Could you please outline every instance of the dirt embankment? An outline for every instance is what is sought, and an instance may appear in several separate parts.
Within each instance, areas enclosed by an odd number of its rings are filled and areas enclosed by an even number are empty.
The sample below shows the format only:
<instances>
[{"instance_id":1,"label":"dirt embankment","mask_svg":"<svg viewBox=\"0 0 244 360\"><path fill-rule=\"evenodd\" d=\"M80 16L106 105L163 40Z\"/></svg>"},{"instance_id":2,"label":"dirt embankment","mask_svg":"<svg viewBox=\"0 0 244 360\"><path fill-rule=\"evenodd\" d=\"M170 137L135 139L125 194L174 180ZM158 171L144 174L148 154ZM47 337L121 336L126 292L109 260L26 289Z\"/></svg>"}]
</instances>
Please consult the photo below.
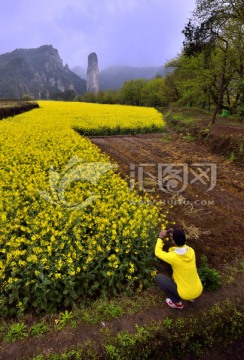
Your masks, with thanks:
<instances>
[{"instance_id":1,"label":"dirt embankment","mask_svg":"<svg viewBox=\"0 0 244 360\"><path fill-rule=\"evenodd\" d=\"M220 154L233 161L244 163L244 119L224 118L218 115L216 122L212 125L211 113L202 110L196 109L180 108L171 106L166 109L165 110L164 116L171 128L183 136L186 135L192 137L205 144L215 153Z\"/></svg>"},{"instance_id":2,"label":"dirt embankment","mask_svg":"<svg viewBox=\"0 0 244 360\"><path fill-rule=\"evenodd\" d=\"M0 101L0 120L5 118L12 117L19 114L29 111L35 108L39 108L39 107L38 103L32 102L21 101L13 102L6 102Z\"/></svg>"}]
</instances>

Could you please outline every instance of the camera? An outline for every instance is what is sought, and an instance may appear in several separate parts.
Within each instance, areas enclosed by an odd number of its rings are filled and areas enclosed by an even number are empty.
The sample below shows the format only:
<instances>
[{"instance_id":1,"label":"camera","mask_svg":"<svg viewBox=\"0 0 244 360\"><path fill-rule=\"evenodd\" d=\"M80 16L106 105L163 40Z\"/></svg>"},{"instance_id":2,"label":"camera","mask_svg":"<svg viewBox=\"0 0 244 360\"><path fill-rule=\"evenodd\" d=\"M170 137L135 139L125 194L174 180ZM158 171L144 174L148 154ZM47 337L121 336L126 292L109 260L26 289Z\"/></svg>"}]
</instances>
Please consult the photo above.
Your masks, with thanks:
<instances>
[{"instance_id":1,"label":"camera","mask_svg":"<svg viewBox=\"0 0 244 360\"><path fill-rule=\"evenodd\" d=\"M169 229L171 230L167 230L167 235L168 235L172 236L173 234L173 229Z\"/></svg>"}]
</instances>

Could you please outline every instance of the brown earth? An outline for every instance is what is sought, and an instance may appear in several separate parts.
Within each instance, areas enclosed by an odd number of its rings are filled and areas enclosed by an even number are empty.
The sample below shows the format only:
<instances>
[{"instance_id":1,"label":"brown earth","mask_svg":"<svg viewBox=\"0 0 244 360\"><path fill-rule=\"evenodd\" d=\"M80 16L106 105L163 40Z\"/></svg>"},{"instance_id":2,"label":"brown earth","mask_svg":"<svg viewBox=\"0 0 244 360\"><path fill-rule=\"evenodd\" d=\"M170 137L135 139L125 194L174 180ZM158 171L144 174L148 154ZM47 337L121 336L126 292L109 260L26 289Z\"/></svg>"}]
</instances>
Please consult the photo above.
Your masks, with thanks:
<instances>
[{"instance_id":1,"label":"brown earth","mask_svg":"<svg viewBox=\"0 0 244 360\"><path fill-rule=\"evenodd\" d=\"M140 185L145 188L141 193L146 192L154 197L158 196L162 204L162 211L168 208L170 204L174 205L169 214L169 227L173 221L179 226L184 228L189 237L189 242L195 248L199 259L202 254L208 255L209 262L217 268L221 268L226 262L232 263L238 255L243 250L244 210L244 166L235 164L226 159L211 152L202 144L184 141L176 134L172 133L171 136L159 134L112 137L93 137L92 141L117 162L120 174L129 181L133 178L138 181L138 174L143 172L143 178ZM174 169L185 170L185 183L188 177L188 185L182 192L183 176L181 171L180 178L177 185L177 178L171 174L166 181L159 173L161 164L172 164ZM209 164L216 166L216 186L209 191L211 170ZM171 185L177 187L170 189L175 191L168 191L167 187L173 178ZM133 174L131 169L135 169ZM203 172L208 169L208 173ZM175 190L179 190L178 195ZM196 166L192 164L200 164Z\"/></svg>"},{"instance_id":2,"label":"brown earth","mask_svg":"<svg viewBox=\"0 0 244 360\"><path fill-rule=\"evenodd\" d=\"M174 206L170 210L168 217L170 227L174 220L178 226L183 227L189 236L188 243L195 248L198 261L203 253L208 257L210 264L222 271L226 268L226 264L235 265L242 255L243 246L244 192L244 178L243 165L234 164L220 156L212 153L204 145L182 140L179 135L173 133L169 135L153 134L130 136L95 137L91 140L119 164L118 171L129 183L133 176L137 182L139 173L143 171L143 180L141 184L149 193L152 198L158 195L162 203L162 212L169 208L168 203L174 202ZM63 352L72 346L76 347L83 344L87 339L93 339L99 345L102 340L101 330L104 326L112 329L115 333L122 330L133 331L135 324L145 325L160 319L177 317L180 313L175 310L168 308L165 302L165 296L154 287L148 294L159 294L159 302L151 308L143 310L134 315L126 315L105 324L91 325L79 323L76 330L66 328L59 332L45 335L40 339L29 339L11 344L1 344L0 353L0 359L9 360L30 358L39 353L46 354ZM205 291L199 299L193 304L187 303L180 315L185 316L208 308L215 303L228 299L234 301L238 299L243 303L243 273L238 275L234 282L213 293ZM243 353L243 341L239 340L226 347L222 344L202 355L202 360L206 360L210 358L214 360L241 360ZM189 175L188 186L177 194L166 191L168 184L172 186L171 190L181 189L183 181L169 181L178 177L165 179L159 176L158 172L159 164L174 164L184 168L186 175ZM211 185L208 179L210 172L203 172L209 167L209 163L217 165L217 184L212 190L207 191ZM162 270L162 265L158 262L158 267ZM207 164L204 168L203 164Z\"/></svg>"}]
</instances>

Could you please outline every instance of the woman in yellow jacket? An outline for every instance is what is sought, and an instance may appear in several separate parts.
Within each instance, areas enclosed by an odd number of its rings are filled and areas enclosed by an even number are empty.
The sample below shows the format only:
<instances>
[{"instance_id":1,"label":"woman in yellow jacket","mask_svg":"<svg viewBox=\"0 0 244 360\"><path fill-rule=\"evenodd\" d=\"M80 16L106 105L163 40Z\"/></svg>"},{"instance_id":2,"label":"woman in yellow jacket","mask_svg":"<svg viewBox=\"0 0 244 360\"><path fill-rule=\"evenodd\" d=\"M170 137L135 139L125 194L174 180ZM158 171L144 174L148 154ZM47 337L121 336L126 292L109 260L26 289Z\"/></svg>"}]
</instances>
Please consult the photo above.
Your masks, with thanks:
<instances>
[{"instance_id":1,"label":"woman in yellow jacket","mask_svg":"<svg viewBox=\"0 0 244 360\"><path fill-rule=\"evenodd\" d=\"M168 252L163 250L164 245L163 240L166 236L168 230L162 230L159 235L155 249L155 255L160 259L168 263L172 266L173 274L172 278L168 278L167 276L160 274L156 274L156 280L161 290L165 292L168 297L166 300L167 304L172 308L179 309L183 309L184 307L182 300L192 301L201 295L203 289L201 281L197 272L195 256L195 253L193 249L185 244L186 240L184 231L178 230L170 230L170 233L173 239L174 246L170 248Z\"/></svg>"}]
</instances>

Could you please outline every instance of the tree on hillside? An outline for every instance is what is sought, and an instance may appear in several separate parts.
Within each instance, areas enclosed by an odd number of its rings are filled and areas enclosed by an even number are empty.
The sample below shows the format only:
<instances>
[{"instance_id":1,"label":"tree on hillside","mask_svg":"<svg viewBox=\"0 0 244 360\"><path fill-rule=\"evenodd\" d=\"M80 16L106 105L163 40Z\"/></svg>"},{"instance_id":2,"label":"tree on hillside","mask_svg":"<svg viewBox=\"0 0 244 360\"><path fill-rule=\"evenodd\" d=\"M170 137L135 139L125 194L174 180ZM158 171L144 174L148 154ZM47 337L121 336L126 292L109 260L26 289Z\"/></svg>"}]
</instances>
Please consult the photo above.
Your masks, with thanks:
<instances>
[{"instance_id":1,"label":"tree on hillside","mask_svg":"<svg viewBox=\"0 0 244 360\"><path fill-rule=\"evenodd\" d=\"M207 60L201 53L196 56L192 57L186 57L183 55L179 56L174 60L169 63L169 65L174 65L175 69L174 78L174 88L177 89L178 97L177 102L179 105L196 106L209 109L211 105L211 101L209 89L211 83L212 74L209 65L209 57ZM172 84L172 75L167 78L170 79Z\"/></svg>"},{"instance_id":2,"label":"tree on hillside","mask_svg":"<svg viewBox=\"0 0 244 360\"><path fill-rule=\"evenodd\" d=\"M126 81L123 85L120 90L120 97L122 104L130 105L134 105L138 106L142 105L142 90L144 86L146 81L143 79L138 79L136 80L132 80Z\"/></svg>"},{"instance_id":3,"label":"tree on hillside","mask_svg":"<svg viewBox=\"0 0 244 360\"><path fill-rule=\"evenodd\" d=\"M223 105L223 99L224 95L228 90L228 86L227 67L231 60L235 58L236 65L238 66L239 77L241 78L241 87L237 80L235 85L237 92L235 95L237 103L239 101L241 94L239 91L242 87L244 63L243 54L243 45L244 27L243 23L244 13L242 0L197 0L196 4L196 8L193 14L193 19L190 19L182 32L185 36L184 47L184 54L188 57L196 56L202 52L207 56L215 52L219 52L219 59L221 62L221 72L219 82L218 98L212 121L214 123L219 110Z\"/></svg>"},{"instance_id":4,"label":"tree on hillside","mask_svg":"<svg viewBox=\"0 0 244 360\"><path fill-rule=\"evenodd\" d=\"M146 81L142 89L141 96L142 94L142 102L143 106L156 107L161 107L165 105L162 98L164 87L164 85L165 79L160 76L159 76L154 79L153 79Z\"/></svg>"}]
</instances>

